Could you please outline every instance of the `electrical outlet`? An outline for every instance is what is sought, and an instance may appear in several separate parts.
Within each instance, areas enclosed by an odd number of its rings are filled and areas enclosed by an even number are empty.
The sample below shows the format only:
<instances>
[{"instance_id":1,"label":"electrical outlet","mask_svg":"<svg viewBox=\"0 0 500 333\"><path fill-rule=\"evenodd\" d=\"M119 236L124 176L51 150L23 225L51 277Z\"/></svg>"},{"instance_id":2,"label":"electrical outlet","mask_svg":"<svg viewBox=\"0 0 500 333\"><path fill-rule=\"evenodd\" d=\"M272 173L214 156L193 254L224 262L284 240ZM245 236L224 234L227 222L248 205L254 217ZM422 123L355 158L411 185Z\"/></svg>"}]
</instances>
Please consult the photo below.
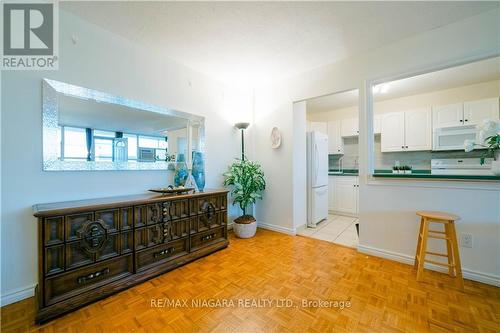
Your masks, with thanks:
<instances>
[{"instance_id":1,"label":"electrical outlet","mask_svg":"<svg viewBox=\"0 0 500 333\"><path fill-rule=\"evenodd\" d=\"M473 246L473 235L470 233L461 233L460 239L460 243L461 247L472 248Z\"/></svg>"}]
</instances>

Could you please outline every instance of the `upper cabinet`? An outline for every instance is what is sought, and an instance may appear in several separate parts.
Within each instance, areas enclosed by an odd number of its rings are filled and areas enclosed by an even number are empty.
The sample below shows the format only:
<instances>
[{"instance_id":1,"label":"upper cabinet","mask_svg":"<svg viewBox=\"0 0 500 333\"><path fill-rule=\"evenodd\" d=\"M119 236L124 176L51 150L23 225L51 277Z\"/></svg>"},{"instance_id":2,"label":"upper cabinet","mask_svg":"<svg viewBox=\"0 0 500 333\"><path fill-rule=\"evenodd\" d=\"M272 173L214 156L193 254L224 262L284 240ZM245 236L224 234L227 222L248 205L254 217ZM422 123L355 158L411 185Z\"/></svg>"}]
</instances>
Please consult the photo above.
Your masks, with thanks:
<instances>
[{"instance_id":1,"label":"upper cabinet","mask_svg":"<svg viewBox=\"0 0 500 333\"><path fill-rule=\"evenodd\" d=\"M458 103L454 104L440 106L433 106L433 127L435 128L452 127L459 126L463 125L463 103Z\"/></svg>"},{"instance_id":2,"label":"upper cabinet","mask_svg":"<svg viewBox=\"0 0 500 333\"><path fill-rule=\"evenodd\" d=\"M343 154L344 152L343 145L343 141L341 135L341 122L339 121L331 121L327 123L328 139L328 153L331 154Z\"/></svg>"},{"instance_id":3,"label":"upper cabinet","mask_svg":"<svg viewBox=\"0 0 500 333\"><path fill-rule=\"evenodd\" d=\"M464 102L463 108L464 110L464 123L467 125L477 125L481 123L485 120L498 120L500 116L499 113L499 99L497 96L496 98L492 98L473 101Z\"/></svg>"},{"instance_id":4,"label":"upper cabinet","mask_svg":"<svg viewBox=\"0 0 500 333\"><path fill-rule=\"evenodd\" d=\"M486 120L499 120L499 98L493 98L471 101L467 101L467 102L433 107L433 128L441 128L473 125L477 125Z\"/></svg>"},{"instance_id":5,"label":"upper cabinet","mask_svg":"<svg viewBox=\"0 0 500 333\"><path fill-rule=\"evenodd\" d=\"M358 136L359 134L359 122L358 118L354 118L350 119L345 119L341 121L341 136L344 137L349 137Z\"/></svg>"},{"instance_id":6,"label":"upper cabinet","mask_svg":"<svg viewBox=\"0 0 500 333\"><path fill-rule=\"evenodd\" d=\"M325 122L309 122L308 125L308 131L313 131L322 132L320 133L328 134L327 127L327 123Z\"/></svg>"},{"instance_id":7,"label":"upper cabinet","mask_svg":"<svg viewBox=\"0 0 500 333\"><path fill-rule=\"evenodd\" d=\"M421 108L408 111L384 114L381 123L381 152L411 151L432 150L431 108Z\"/></svg>"}]
</instances>

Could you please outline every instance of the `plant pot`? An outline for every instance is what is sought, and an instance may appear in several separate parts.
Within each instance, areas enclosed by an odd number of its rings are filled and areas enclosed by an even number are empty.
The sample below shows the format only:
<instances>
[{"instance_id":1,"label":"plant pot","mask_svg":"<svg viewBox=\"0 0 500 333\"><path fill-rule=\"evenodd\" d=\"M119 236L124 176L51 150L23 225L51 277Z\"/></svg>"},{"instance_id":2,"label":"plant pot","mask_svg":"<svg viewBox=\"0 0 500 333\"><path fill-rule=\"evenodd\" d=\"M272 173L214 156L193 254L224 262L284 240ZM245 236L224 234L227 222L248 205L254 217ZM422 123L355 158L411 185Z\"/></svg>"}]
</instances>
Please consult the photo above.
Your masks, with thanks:
<instances>
[{"instance_id":1,"label":"plant pot","mask_svg":"<svg viewBox=\"0 0 500 333\"><path fill-rule=\"evenodd\" d=\"M254 236L256 232L257 227L257 223L254 217L250 215L243 215L234 220L233 229L233 230L235 234L238 238L250 238Z\"/></svg>"}]
</instances>

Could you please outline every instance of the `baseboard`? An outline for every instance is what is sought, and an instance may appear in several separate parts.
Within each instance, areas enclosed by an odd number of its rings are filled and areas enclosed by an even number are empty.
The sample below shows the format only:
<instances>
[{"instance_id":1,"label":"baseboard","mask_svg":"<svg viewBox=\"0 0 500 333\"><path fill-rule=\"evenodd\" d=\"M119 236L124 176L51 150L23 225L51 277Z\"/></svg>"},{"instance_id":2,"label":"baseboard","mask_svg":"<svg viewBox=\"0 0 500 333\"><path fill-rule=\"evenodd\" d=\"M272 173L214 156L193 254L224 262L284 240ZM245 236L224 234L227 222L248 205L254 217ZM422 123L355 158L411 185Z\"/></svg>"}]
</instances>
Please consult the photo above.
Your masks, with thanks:
<instances>
[{"instance_id":1,"label":"baseboard","mask_svg":"<svg viewBox=\"0 0 500 333\"><path fill-rule=\"evenodd\" d=\"M329 210L329 214L337 215L342 216L357 218L360 216L357 214L348 213L344 212L341 212L333 210Z\"/></svg>"},{"instance_id":2,"label":"baseboard","mask_svg":"<svg viewBox=\"0 0 500 333\"><path fill-rule=\"evenodd\" d=\"M407 255L366 246L360 244L358 247L359 252L403 263L413 265L415 258L414 256ZM500 276L495 275L481 272L470 270L466 268L462 268L463 277L467 279L491 285L495 286L500 287ZM447 273L447 269L443 267L437 265L426 263L424 267L428 269L440 272Z\"/></svg>"},{"instance_id":3,"label":"baseboard","mask_svg":"<svg viewBox=\"0 0 500 333\"><path fill-rule=\"evenodd\" d=\"M283 233L290 235L296 235L296 231L295 228L290 228L279 226L273 224L269 224L262 222L258 221L257 224L260 228L278 232Z\"/></svg>"},{"instance_id":4,"label":"baseboard","mask_svg":"<svg viewBox=\"0 0 500 333\"><path fill-rule=\"evenodd\" d=\"M34 296L34 293L36 285L21 288L13 291L6 294L2 294L0 298L0 306L3 306L17 302L33 296Z\"/></svg>"}]
</instances>

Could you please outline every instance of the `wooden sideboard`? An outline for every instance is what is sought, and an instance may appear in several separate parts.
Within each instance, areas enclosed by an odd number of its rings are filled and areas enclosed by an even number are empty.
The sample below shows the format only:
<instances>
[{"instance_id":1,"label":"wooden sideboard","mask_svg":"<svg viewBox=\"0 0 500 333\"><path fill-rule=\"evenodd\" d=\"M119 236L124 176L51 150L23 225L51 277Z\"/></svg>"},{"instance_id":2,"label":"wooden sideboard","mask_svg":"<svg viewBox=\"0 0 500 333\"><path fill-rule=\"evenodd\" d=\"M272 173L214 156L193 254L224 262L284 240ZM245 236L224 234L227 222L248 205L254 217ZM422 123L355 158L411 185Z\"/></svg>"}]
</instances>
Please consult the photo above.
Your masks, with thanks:
<instances>
[{"instance_id":1,"label":"wooden sideboard","mask_svg":"<svg viewBox=\"0 0 500 333\"><path fill-rule=\"evenodd\" d=\"M227 231L227 190L212 190L203 192L171 196L162 196L155 194L147 194L46 204L33 205L34 216L38 217L38 251L39 281L36 290L37 310L36 321L42 322L139 283L218 250L228 246Z\"/></svg>"}]
</instances>

